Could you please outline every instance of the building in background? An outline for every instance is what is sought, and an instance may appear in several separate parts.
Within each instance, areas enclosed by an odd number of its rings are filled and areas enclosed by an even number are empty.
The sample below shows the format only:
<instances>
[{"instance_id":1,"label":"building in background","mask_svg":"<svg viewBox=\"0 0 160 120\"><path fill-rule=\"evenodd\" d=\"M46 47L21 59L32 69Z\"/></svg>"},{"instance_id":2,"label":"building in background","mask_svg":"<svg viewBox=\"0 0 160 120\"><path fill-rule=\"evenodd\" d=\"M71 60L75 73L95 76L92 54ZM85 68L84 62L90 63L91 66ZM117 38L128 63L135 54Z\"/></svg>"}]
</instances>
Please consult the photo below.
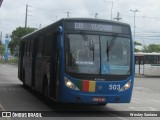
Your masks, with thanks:
<instances>
[{"instance_id":1,"label":"building in background","mask_svg":"<svg viewBox=\"0 0 160 120\"><path fill-rule=\"evenodd\" d=\"M3 0L0 0L0 7L1 7Z\"/></svg>"}]
</instances>

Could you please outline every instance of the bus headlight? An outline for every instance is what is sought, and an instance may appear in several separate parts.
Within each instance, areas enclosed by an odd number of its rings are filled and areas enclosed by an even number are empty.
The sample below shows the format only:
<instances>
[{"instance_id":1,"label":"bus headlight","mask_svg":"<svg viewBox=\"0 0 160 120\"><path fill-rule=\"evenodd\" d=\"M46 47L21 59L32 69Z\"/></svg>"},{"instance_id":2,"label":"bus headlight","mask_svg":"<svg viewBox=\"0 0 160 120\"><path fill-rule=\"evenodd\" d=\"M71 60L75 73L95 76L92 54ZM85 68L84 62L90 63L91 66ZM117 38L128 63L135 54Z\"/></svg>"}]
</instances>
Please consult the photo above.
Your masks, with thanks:
<instances>
[{"instance_id":1,"label":"bus headlight","mask_svg":"<svg viewBox=\"0 0 160 120\"><path fill-rule=\"evenodd\" d=\"M120 92L124 91L130 88L131 86L131 80L130 80L118 91Z\"/></svg>"},{"instance_id":2,"label":"bus headlight","mask_svg":"<svg viewBox=\"0 0 160 120\"><path fill-rule=\"evenodd\" d=\"M67 78L66 77L64 78L65 84L68 88L70 88L74 90L79 90L79 88L75 85Z\"/></svg>"}]
</instances>

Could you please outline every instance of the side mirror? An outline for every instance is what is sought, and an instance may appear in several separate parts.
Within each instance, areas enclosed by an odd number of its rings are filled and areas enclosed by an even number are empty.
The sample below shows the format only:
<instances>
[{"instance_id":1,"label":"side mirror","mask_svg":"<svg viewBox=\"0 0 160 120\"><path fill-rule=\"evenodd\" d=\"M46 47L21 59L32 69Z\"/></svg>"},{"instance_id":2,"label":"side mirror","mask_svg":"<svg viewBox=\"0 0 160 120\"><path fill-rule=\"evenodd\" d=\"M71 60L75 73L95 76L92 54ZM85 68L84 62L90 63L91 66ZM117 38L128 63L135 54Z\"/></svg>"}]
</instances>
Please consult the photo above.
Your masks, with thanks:
<instances>
[{"instance_id":1,"label":"side mirror","mask_svg":"<svg viewBox=\"0 0 160 120\"><path fill-rule=\"evenodd\" d=\"M60 35L61 33L62 35L63 30L62 26L59 26Z\"/></svg>"},{"instance_id":2,"label":"side mirror","mask_svg":"<svg viewBox=\"0 0 160 120\"><path fill-rule=\"evenodd\" d=\"M59 30L60 34L59 39L60 39L59 44L62 49L63 45L63 27L61 26L59 26Z\"/></svg>"}]
</instances>

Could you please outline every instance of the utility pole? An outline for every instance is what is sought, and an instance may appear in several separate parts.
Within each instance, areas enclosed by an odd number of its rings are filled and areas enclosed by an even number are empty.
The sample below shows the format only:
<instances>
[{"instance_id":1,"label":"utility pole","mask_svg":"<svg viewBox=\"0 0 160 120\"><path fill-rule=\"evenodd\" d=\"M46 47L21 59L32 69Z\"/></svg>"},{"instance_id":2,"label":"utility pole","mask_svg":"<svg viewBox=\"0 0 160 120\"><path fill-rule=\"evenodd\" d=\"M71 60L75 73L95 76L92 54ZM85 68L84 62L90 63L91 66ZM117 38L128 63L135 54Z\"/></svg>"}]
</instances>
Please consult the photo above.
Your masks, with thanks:
<instances>
[{"instance_id":1,"label":"utility pole","mask_svg":"<svg viewBox=\"0 0 160 120\"><path fill-rule=\"evenodd\" d=\"M134 42L135 40L135 27L136 29L135 23L135 19L136 15L135 17L136 12L140 12L137 10L131 10L129 11L134 12Z\"/></svg>"},{"instance_id":2,"label":"utility pole","mask_svg":"<svg viewBox=\"0 0 160 120\"><path fill-rule=\"evenodd\" d=\"M70 12L66 12L67 14L68 19L69 18Z\"/></svg>"},{"instance_id":3,"label":"utility pole","mask_svg":"<svg viewBox=\"0 0 160 120\"><path fill-rule=\"evenodd\" d=\"M26 8L25 21L25 28L27 28L27 23L28 11L28 4L26 4Z\"/></svg>"},{"instance_id":4,"label":"utility pole","mask_svg":"<svg viewBox=\"0 0 160 120\"><path fill-rule=\"evenodd\" d=\"M0 0L0 7L1 7L3 0Z\"/></svg>"},{"instance_id":5,"label":"utility pole","mask_svg":"<svg viewBox=\"0 0 160 120\"><path fill-rule=\"evenodd\" d=\"M95 19L97 19L98 13L95 13Z\"/></svg>"},{"instance_id":6,"label":"utility pole","mask_svg":"<svg viewBox=\"0 0 160 120\"><path fill-rule=\"evenodd\" d=\"M120 18L120 13L118 11L117 16L117 17L113 19L116 19L118 21L123 18Z\"/></svg>"}]
</instances>

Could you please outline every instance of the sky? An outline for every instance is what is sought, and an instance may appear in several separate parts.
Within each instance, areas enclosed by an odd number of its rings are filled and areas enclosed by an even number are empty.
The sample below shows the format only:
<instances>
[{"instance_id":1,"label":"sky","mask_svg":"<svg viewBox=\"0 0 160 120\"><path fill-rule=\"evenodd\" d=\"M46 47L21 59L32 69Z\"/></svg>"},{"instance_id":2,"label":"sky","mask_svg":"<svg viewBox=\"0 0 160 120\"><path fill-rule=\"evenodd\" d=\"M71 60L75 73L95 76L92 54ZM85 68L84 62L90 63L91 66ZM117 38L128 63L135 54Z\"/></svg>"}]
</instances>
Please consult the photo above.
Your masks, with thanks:
<instances>
[{"instance_id":1,"label":"sky","mask_svg":"<svg viewBox=\"0 0 160 120\"><path fill-rule=\"evenodd\" d=\"M102 19L112 20L116 21L117 14L119 11L120 15L120 18L123 18L119 21L122 22L127 23L131 26L133 34L133 39L134 37L134 12L130 11L131 10L137 10L139 11L135 13L135 40L138 42L142 43L142 45L146 45L154 43L159 44L160 44L160 8L160 0L3 0L2 7L1 5L0 12L0 31L2 31L3 35L3 41L6 34L12 34L12 31L16 29L18 27L24 27L25 25L25 18L26 4L28 4L28 15L27 26L30 27L39 28L44 27L62 18L68 17L67 16L67 12L69 12L69 17L80 17L95 18L95 14L98 13L97 18Z\"/></svg>"}]
</instances>

